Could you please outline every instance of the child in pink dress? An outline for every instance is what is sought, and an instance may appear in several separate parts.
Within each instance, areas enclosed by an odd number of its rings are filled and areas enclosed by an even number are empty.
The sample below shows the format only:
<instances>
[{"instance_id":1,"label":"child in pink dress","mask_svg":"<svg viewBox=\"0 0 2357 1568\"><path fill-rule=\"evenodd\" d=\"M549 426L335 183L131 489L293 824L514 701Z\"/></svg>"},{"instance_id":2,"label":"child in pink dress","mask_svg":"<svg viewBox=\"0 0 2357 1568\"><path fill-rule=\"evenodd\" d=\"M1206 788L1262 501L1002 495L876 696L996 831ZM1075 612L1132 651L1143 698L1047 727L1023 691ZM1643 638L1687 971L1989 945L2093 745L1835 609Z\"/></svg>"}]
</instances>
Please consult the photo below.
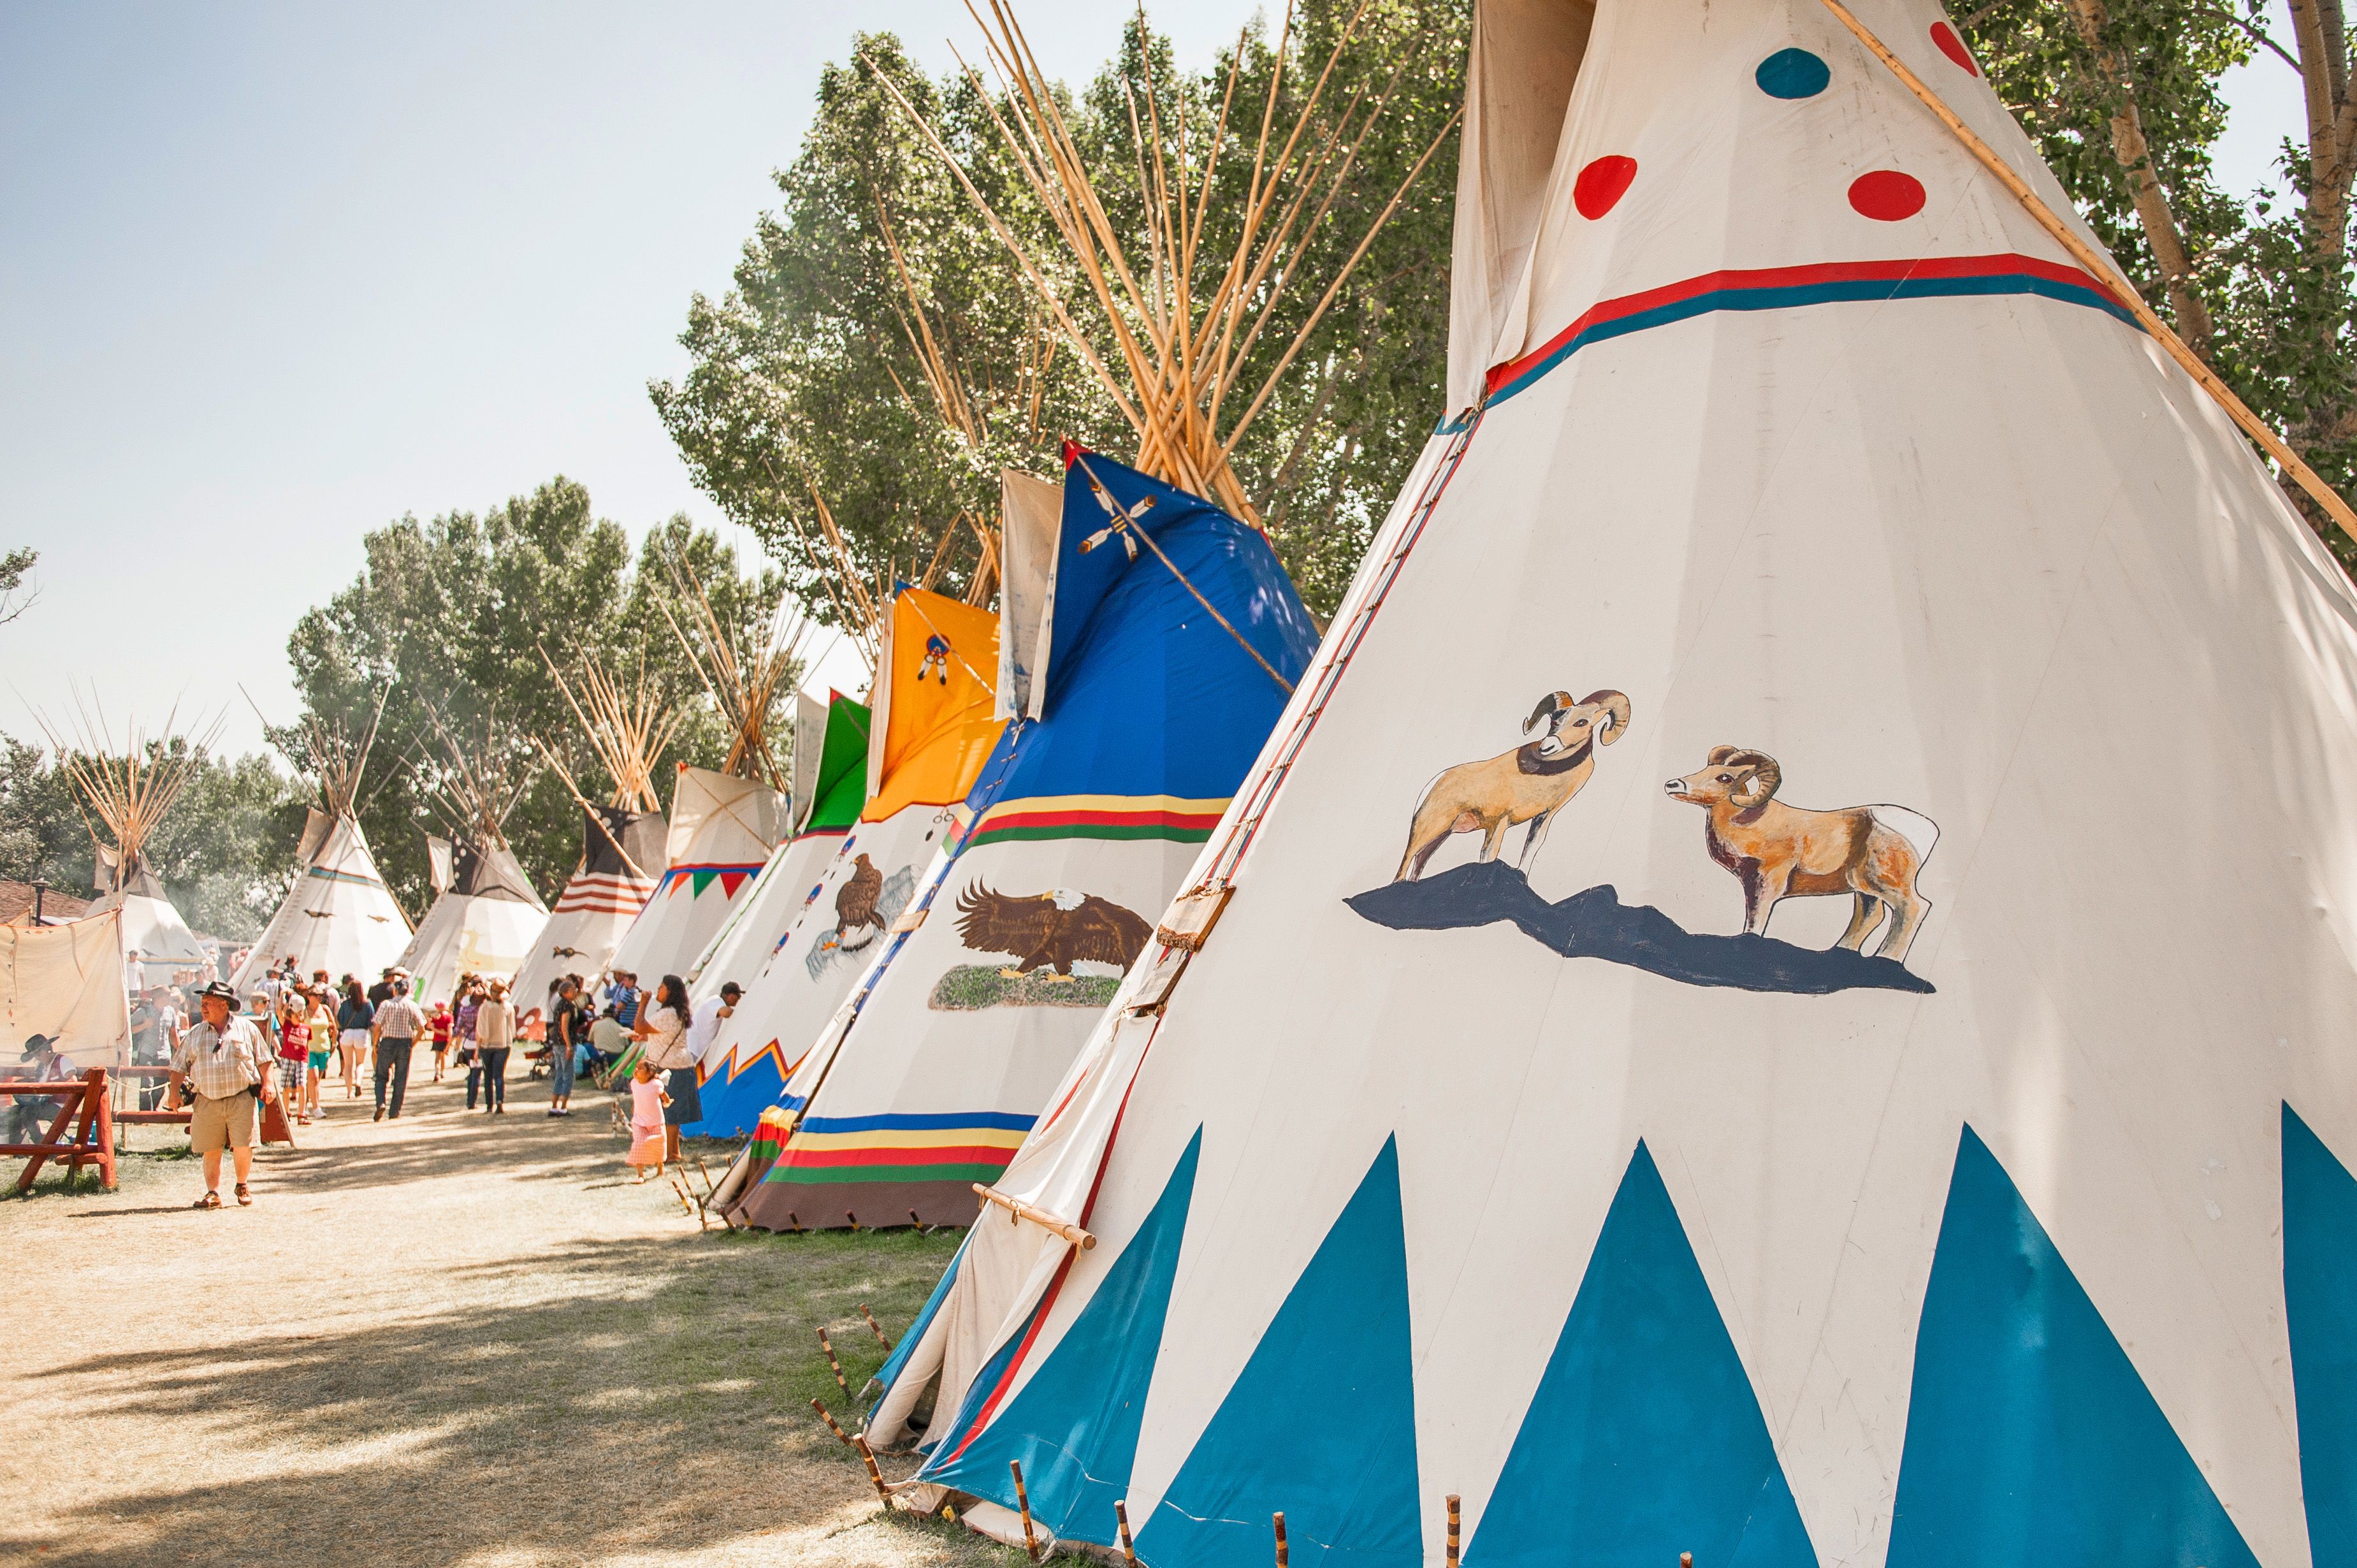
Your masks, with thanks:
<instances>
[{"instance_id":1,"label":"child in pink dress","mask_svg":"<svg viewBox=\"0 0 2357 1568\"><path fill-rule=\"evenodd\" d=\"M631 1084L631 1144L626 1163L640 1167L639 1182L662 1173L666 1144L662 1108L671 1102L653 1067L642 1058L636 1068Z\"/></svg>"}]
</instances>

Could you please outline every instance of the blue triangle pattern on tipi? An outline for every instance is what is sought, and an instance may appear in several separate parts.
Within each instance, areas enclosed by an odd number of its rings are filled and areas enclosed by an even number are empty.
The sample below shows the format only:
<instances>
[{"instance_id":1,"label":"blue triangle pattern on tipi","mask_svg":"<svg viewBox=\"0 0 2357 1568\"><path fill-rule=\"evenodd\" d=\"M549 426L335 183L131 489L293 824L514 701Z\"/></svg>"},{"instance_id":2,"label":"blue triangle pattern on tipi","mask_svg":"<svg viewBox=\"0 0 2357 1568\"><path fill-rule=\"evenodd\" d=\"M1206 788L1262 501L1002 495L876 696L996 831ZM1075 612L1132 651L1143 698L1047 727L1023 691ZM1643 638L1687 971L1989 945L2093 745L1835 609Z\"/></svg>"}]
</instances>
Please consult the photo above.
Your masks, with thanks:
<instances>
[{"instance_id":1,"label":"blue triangle pattern on tipi","mask_svg":"<svg viewBox=\"0 0 2357 1568\"><path fill-rule=\"evenodd\" d=\"M1273 1513L1286 1513L1292 1563L1312 1568L1408 1568L1422 1562L1407 1282L1395 1140L1389 1139L1303 1272L1137 1537L1137 1556L1158 1568L1200 1568L1271 1560Z\"/></svg>"},{"instance_id":2,"label":"blue triangle pattern on tipi","mask_svg":"<svg viewBox=\"0 0 2357 1568\"><path fill-rule=\"evenodd\" d=\"M1465 1558L1468 1568L1550 1568L1572 1560L1598 1568L1659 1568L1690 1551L1695 1563L1745 1568L1814 1568L1816 1560L1749 1380L1648 1149L1640 1141L1598 1234L1581 1283Z\"/></svg>"},{"instance_id":3,"label":"blue triangle pattern on tipi","mask_svg":"<svg viewBox=\"0 0 2357 1568\"><path fill-rule=\"evenodd\" d=\"M2303 1492L2314 1568L2357 1568L2357 1180L2287 1102L2282 1111L2282 1153L2284 1284L2298 1414Z\"/></svg>"},{"instance_id":4,"label":"blue triangle pattern on tipi","mask_svg":"<svg viewBox=\"0 0 2357 1568\"><path fill-rule=\"evenodd\" d=\"M1094 1294L1039 1369L963 1453L926 1471L923 1477L1016 1509L1009 1461L1020 1462L1033 1518L1060 1538L1112 1544L1115 1534L1114 1502L1125 1498L1190 1203L1201 1135L1198 1127L1157 1199Z\"/></svg>"},{"instance_id":5,"label":"blue triangle pattern on tipi","mask_svg":"<svg viewBox=\"0 0 2357 1568\"><path fill-rule=\"evenodd\" d=\"M1910 1399L1888 1568L2104 1568L2128 1563L2198 1568L2255 1568L2255 1560L2117 1340L1994 1155L1968 1126L1963 1130L1919 1327Z\"/></svg>"}]
</instances>

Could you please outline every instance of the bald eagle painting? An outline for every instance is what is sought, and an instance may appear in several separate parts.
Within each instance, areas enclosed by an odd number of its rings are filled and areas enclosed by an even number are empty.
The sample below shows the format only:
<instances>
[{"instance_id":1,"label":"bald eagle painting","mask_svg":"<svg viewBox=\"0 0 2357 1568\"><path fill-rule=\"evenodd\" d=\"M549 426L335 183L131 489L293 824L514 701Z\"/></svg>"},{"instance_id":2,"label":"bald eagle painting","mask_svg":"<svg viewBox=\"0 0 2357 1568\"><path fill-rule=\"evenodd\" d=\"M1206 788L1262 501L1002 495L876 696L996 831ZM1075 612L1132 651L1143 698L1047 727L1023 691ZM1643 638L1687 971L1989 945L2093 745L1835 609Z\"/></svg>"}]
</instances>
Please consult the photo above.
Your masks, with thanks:
<instances>
[{"instance_id":1,"label":"bald eagle painting","mask_svg":"<svg viewBox=\"0 0 2357 1568\"><path fill-rule=\"evenodd\" d=\"M1153 927L1138 915L1103 897L1060 889L1028 897L1004 896L976 880L957 899L960 935L965 946L978 951L1020 954L1017 966L999 972L1011 979L1039 970L1049 971L1042 979L1071 980L1075 961L1094 961L1126 970L1152 937Z\"/></svg>"},{"instance_id":2,"label":"bald eagle painting","mask_svg":"<svg viewBox=\"0 0 2357 1568\"><path fill-rule=\"evenodd\" d=\"M878 907L885 878L864 852L856 855L852 872L837 889L834 905L837 916L836 937L842 950L854 950L872 939L871 926L877 932L886 929L887 922Z\"/></svg>"}]
</instances>

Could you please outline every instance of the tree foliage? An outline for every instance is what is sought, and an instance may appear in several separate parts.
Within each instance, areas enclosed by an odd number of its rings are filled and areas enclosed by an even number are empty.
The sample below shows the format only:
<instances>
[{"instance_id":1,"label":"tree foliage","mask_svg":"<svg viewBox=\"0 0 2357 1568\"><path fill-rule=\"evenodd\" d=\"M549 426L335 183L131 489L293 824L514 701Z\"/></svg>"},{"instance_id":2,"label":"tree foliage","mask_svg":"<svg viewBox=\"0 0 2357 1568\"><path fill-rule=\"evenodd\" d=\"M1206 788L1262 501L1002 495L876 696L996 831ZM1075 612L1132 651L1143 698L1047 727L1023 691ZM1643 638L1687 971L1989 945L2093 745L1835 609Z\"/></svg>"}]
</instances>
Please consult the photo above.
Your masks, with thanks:
<instances>
[{"instance_id":1,"label":"tree foliage","mask_svg":"<svg viewBox=\"0 0 2357 1568\"><path fill-rule=\"evenodd\" d=\"M604 801L612 784L549 671L547 660L568 671L590 650L631 680L646 680L683 719L655 770L665 780L678 763L719 767L731 737L673 630L687 623L698 587L740 639L764 636L783 590L777 572L742 577L733 551L681 516L650 532L634 560L622 527L595 517L585 488L561 478L479 515L457 510L422 523L407 516L365 537L366 566L351 585L300 618L288 644L296 686L307 712L353 737L378 726L360 802L361 824L397 898L414 919L431 898L423 838L456 826L456 811L440 791L453 739L482 758L487 768L527 781L505 824L506 836L534 886L552 901L581 854L580 811L562 779L544 765L535 741L549 747L592 800Z\"/></svg>"},{"instance_id":2,"label":"tree foliage","mask_svg":"<svg viewBox=\"0 0 2357 1568\"><path fill-rule=\"evenodd\" d=\"M1081 355L1054 340L1039 295L880 79L905 96L1039 265L1085 334L1102 333L1103 316L1013 164L992 118L997 87L960 76L929 81L888 34L856 37L852 59L824 70L814 123L795 162L778 177L781 209L761 217L724 298L694 298L682 340L694 362L683 379L650 387L657 407L700 484L730 517L759 532L818 615L839 617L838 564L817 544L812 487L825 498L862 578L920 566L960 512L995 517L999 467L1052 472L1060 437L1128 456L1137 443ZM1312 607L1331 607L1443 404L1454 141L1436 155L1297 355L1232 456L1249 496ZM1267 328L1243 358L1234 382L1246 399L1265 381L1331 278L1458 104L1469 8L1464 0L1375 0L1306 125L1313 142L1383 92L1392 97L1356 153L1356 171L1289 274ZM1273 75L1280 125L1300 110L1352 6L1339 0L1306 0L1283 59L1265 29L1249 32L1198 76L1176 71L1168 42L1131 23L1117 57L1080 90L1054 94L1130 255L1144 258L1153 155L1176 157L1179 122L1199 161L1234 71L1232 129L1252 136ZM1220 164L1200 250L1222 260L1233 252L1253 148L1248 139ZM954 434L927 381L925 337L980 412L973 434ZM1163 113L1158 130L1131 117L1150 77ZM977 553L961 544L945 585L960 588Z\"/></svg>"},{"instance_id":3,"label":"tree foliage","mask_svg":"<svg viewBox=\"0 0 2357 1568\"><path fill-rule=\"evenodd\" d=\"M2357 302L2348 260L2351 184L2357 172L2357 106L2348 89L2349 32L2335 0L2294 0L2297 38L2287 42L2266 33L2265 7L2252 0L1995 0L1963 17L1962 26L1990 81L2150 304L2344 497L2357 485ZM2211 154L2227 122L2220 79L2228 69L2253 60L2307 102L2309 139L2280 149L2283 191L2229 191L2219 186ZM2300 493L2292 496L2345 564L2357 564L2357 549ZM2173 243L2183 251L2186 274L2174 281L2164 261Z\"/></svg>"}]
</instances>

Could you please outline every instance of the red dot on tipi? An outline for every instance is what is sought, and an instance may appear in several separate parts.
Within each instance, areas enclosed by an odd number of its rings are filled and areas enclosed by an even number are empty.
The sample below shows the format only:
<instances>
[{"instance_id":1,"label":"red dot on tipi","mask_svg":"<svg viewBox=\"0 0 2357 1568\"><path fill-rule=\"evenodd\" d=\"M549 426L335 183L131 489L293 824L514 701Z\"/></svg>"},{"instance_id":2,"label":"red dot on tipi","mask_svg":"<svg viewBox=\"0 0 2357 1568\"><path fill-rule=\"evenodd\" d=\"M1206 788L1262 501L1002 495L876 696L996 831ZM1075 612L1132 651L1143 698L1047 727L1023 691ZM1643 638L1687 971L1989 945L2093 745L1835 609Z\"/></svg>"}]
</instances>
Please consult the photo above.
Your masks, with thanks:
<instances>
[{"instance_id":1,"label":"red dot on tipi","mask_svg":"<svg viewBox=\"0 0 2357 1568\"><path fill-rule=\"evenodd\" d=\"M1859 177L1849 188L1848 199L1853 208L1863 216L1881 221L1894 221L1911 217L1921 210L1927 199L1923 185L1912 177L1896 170L1876 170Z\"/></svg>"},{"instance_id":2,"label":"red dot on tipi","mask_svg":"<svg viewBox=\"0 0 2357 1568\"><path fill-rule=\"evenodd\" d=\"M1573 195L1577 211L1591 220L1602 218L1616 205L1633 182L1638 166L1634 158L1615 155L1597 158L1585 166L1576 178Z\"/></svg>"},{"instance_id":3,"label":"red dot on tipi","mask_svg":"<svg viewBox=\"0 0 2357 1568\"><path fill-rule=\"evenodd\" d=\"M1943 20L1932 24L1930 35L1936 47L1953 63L1969 73L1978 75L1977 68L1966 46L1949 23Z\"/></svg>"}]
</instances>

